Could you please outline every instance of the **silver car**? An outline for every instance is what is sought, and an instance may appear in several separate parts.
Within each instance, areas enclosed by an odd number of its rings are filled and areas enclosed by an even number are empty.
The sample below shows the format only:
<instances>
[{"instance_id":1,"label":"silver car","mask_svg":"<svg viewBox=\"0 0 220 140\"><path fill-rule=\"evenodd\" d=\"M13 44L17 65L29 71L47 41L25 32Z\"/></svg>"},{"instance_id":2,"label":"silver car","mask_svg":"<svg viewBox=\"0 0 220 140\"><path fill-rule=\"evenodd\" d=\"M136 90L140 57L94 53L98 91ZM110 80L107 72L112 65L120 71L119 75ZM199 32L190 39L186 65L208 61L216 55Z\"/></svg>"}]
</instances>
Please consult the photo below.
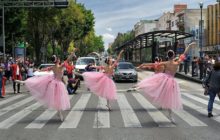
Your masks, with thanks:
<instances>
[{"instance_id":1,"label":"silver car","mask_svg":"<svg viewBox=\"0 0 220 140\"><path fill-rule=\"evenodd\" d=\"M132 63L128 62L119 62L117 68L116 68L114 73L113 78L115 81L130 81L137 82L138 76L137 72L135 68Z\"/></svg>"}]
</instances>

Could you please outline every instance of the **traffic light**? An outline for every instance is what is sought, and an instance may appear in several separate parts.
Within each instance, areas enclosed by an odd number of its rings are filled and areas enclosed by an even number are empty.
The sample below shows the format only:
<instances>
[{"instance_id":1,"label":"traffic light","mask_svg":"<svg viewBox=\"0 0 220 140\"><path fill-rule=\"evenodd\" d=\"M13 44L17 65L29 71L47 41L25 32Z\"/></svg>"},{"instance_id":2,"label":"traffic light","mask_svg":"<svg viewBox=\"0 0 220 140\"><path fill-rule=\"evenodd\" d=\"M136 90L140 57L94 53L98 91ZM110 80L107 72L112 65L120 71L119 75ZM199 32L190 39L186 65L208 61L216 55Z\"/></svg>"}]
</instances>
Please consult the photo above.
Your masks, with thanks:
<instances>
[{"instance_id":1,"label":"traffic light","mask_svg":"<svg viewBox=\"0 0 220 140\"><path fill-rule=\"evenodd\" d=\"M68 0L54 0L54 7L59 8L67 8L68 6Z\"/></svg>"}]
</instances>

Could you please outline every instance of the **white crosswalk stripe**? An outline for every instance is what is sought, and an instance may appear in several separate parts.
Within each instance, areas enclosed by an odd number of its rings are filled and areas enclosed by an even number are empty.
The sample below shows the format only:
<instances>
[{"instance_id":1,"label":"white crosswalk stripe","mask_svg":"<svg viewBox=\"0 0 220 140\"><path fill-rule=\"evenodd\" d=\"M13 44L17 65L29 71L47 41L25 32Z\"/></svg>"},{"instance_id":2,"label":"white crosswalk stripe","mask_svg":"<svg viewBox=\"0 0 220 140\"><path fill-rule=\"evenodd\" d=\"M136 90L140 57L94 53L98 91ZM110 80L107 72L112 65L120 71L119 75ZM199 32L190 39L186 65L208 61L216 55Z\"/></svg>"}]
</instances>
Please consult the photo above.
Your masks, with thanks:
<instances>
[{"instance_id":1,"label":"white crosswalk stripe","mask_svg":"<svg viewBox=\"0 0 220 140\"><path fill-rule=\"evenodd\" d=\"M48 110L45 111L38 117L25 128L27 128L34 129L32 128L36 129L39 129L46 125L46 124L57 112L57 110L46 109ZM73 96L68 96L70 97L70 101L71 100Z\"/></svg>"},{"instance_id":2,"label":"white crosswalk stripe","mask_svg":"<svg viewBox=\"0 0 220 140\"><path fill-rule=\"evenodd\" d=\"M107 100L100 97L99 96L99 100L97 108L98 112L96 112L95 117L93 128L109 128L110 126L110 116L109 111L108 111L106 106L107 102Z\"/></svg>"},{"instance_id":3,"label":"white crosswalk stripe","mask_svg":"<svg viewBox=\"0 0 220 140\"><path fill-rule=\"evenodd\" d=\"M204 108L195 104L190 102L185 99L183 99L183 104L188 107L193 109L202 114L206 116L207 114L207 109ZM213 117L209 119L212 119L220 123L220 118L218 117ZM213 115L215 116L218 114L215 112L213 112Z\"/></svg>"},{"instance_id":4,"label":"white crosswalk stripe","mask_svg":"<svg viewBox=\"0 0 220 140\"><path fill-rule=\"evenodd\" d=\"M14 96L4 100L0 102L0 106L6 104L15 100L21 98L25 96L24 94L19 94L21 95Z\"/></svg>"},{"instance_id":5,"label":"white crosswalk stripe","mask_svg":"<svg viewBox=\"0 0 220 140\"><path fill-rule=\"evenodd\" d=\"M187 112L183 110L179 111L175 111L173 112L177 115L191 126L206 126L208 125L204 123Z\"/></svg>"},{"instance_id":6,"label":"white crosswalk stripe","mask_svg":"<svg viewBox=\"0 0 220 140\"><path fill-rule=\"evenodd\" d=\"M25 108L25 109L20 111L12 116L1 122L0 123L0 128L7 129L15 124L28 115L34 110L40 107L41 106L38 102L30 106Z\"/></svg>"},{"instance_id":7,"label":"white crosswalk stripe","mask_svg":"<svg viewBox=\"0 0 220 140\"><path fill-rule=\"evenodd\" d=\"M206 127L210 124L201 119L200 115L191 114L191 111L199 112L200 113L207 117L207 107L203 107L205 105L207 106L208 100L190 93L183 92L182 95L185 98L182 98L183 104L192 110L188 110L174 111L175 116L183 120L180 124L176 125L172 123L167 117L165 112L157 109L149 100L139 93L128 93L135 98L128 100L130 95L126 97L124 92L118 93L118 97L117 104L118 102L119 111L114 112L122 117L117 118L123 122L125 128L132 128L142 127L142 123L147 123L145 122L140 122L144 120L142 119L140 121L136 113L132 107L133 105L131 101L136 100L140 106L139 105L140 109L146 110L142 113L147 117L150 117L154 123L161 127L177 127L181 125L181 123L187 124L188 126L195 127ZM0 116L4 116L0 120L0 129L8 129L14 125L18 124L23 119L27 119L30 114L35 112L37 108L41 107L42 105L36 101L33 103L33 96L28 96L24 99L25 95L19 95L7 99L0 102L0 106L10 102L12 105L4 107L0 109ZM67 111L67 115L64 121L60 125L60 120L57 125L58 129L75 128L80 127L80 122L88 105L89 100L94 99L90 97L95 95L88 93L82 94L73 106L70 111ZM99 97L94 97L99 99L96 107L97 111L94 112L94 116L92 126L87 127L94 128L111 128L111 119L116 119L110 117L111 112L108 111L106 106L107 100ZM46 126L51 119L56 115L57 111L48 109L44 109L36 118L29 119L24 122L30 122L25 125L25 129L41 129ZM214 110L212 114L217 117L210 118L220 124L220 116L216 116L218 112ZM214 104L214 108L220 111L220 104ZM27 104L31 104L22 110L16 109ZM75 96L70 95L70 100ZM118 109L112 108L113 111ZM115 128L118 124L114 125ZM7 114L13 114L10 116ZM147 118L146 121L150 121ZM190 100L186 100L189 98Z\"/></svg>"},{"instance_id":8,"label":"white crosswalk stripe","mask_svg":"<svg viewBox=\"0 0 220 140\"><path fill-rule=\"evenodd\" d=\"M75 105L71 110L65 120L61 125L59 128L77 128L78 125L85 109L88 102L91 96L91 94L83 94L76 104Z\"/></svg>"},{"instance_id":9,"label":"white crosswalk stripe","mask_svg":"<svg viewBox=\"0 0 220 140\"><path fill-rule=\"evenodd\" d=\"M17 108L22 106L23 105L27 104L27 103L32 101L33 100L35 99L33 97L29 97L25 99L16 103L4 108L5 109L0 109L0 116L1 116L6 113Z\"/></svg>"},{"instance_id":10,"label":"white crosswalk stripe","mask_svg":"<svg viewBox=\"0 0 220 140\"><path fill-rule=\"evenodd\" d=\"M188 93L183 93L181 94L196 101L201 103L202 104L207 105L208 104L208 100L203 99ZM219 105L215 103L213 104L214 106L214 108L220 110L220 105Z\"/></svg>"},{"instance_id":11,"label":"white crosswalk stripe","mask_svg":"<svg viewBox=\"0 0 220 140\"><path fill-rule=\"evenodd\" d=\"M124 123L124 126L127 127L142 127L136 115L135 114L135 113L132 108L129 104L125 96L126 95L120 94L118 96L118 102L121 112Z\"/></svg>"},{"instance_id":12,"label":"white crosswalk stripe","mask_svg":"<svg viewBox=\"0 0 220 140\"><path fill-rule=\"evenodd\" d=\"M160 127L175 127L175 125L171 123L171 121L162 113L148 101L140 94L138 93L137 93L133 94L133 95L143 108L147 111L148 111L149 114L152 118L158 125Z\"/></svg>"}]
</instances>

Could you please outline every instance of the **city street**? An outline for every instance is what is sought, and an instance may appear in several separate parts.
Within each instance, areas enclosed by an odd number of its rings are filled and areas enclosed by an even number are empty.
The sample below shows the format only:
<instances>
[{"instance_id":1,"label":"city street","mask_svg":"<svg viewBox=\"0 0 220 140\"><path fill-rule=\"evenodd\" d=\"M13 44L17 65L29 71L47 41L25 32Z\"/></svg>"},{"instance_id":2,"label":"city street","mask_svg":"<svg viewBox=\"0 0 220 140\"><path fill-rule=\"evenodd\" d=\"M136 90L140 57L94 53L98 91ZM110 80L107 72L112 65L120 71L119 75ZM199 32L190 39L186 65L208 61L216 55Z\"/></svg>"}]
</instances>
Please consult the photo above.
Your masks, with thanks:
<instances>
[{"instance_id":1,"label":"city street","mask_svg":"<svg viewBox=\"0 0 220 140\"><path fill-rule=\"evenodd\" d=\"M182 99L184 106L184 110L174 112L175 124L168 119L166 110L163 110L150 103L150 100L145 97L138 91L132 92L126 92L126 90L132 87L135 83L128 83L121 82L117 83L118 100L111 103L112 107L112 111L107 111L106 104L106 100L98 97L88 91L84 86L83 81L76 95L70 95L71 103L71 109L67 111L63 112L65 120L61 122L56 111L47 109L33 99L22 85L22 93L16 95L9 93L7 94L6 98L0 100L0 139L3 140L57 140L137 140L219 140L220 120L220 102L217 98L214 105L214 117L210 119L207 116L207 105L208 97L203 95L203 89L200 84L180 79L176 79L180 85L181 89ZM154 73L144 71L139 73L139 80L140 80L153 74ZM12 90L12 86L7 88L8 90Z\"/></svg>"}]
</instances>

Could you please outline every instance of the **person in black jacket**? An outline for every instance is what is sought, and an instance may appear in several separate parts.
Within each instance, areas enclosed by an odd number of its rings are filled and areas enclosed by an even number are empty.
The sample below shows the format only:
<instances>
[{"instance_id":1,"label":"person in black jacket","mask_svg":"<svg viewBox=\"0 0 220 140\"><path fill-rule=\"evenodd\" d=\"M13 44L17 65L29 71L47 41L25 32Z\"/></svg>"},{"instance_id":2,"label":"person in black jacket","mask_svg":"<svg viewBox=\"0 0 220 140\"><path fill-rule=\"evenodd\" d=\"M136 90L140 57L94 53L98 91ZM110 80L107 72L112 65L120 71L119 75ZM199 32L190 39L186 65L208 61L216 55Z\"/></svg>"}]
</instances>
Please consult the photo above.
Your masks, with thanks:
<instances>
[{"instance_id":1,"label":"person in black jacket","mask_svg":"<svg viewBox=\"0 0 220 140\"><path fill-rule=\"evenodd\" d=\"M220 62L218 62L214 64L212 72L210 74L210 78L206 78L210 80L206 83L208 83L208 88L209 86L208 91L209 98L208 107L208 115L209 119L211 117L213 117L212 111L213 109L213 105L216 95L219 95L220 91Z\"/></svg>"}]
</instances>

